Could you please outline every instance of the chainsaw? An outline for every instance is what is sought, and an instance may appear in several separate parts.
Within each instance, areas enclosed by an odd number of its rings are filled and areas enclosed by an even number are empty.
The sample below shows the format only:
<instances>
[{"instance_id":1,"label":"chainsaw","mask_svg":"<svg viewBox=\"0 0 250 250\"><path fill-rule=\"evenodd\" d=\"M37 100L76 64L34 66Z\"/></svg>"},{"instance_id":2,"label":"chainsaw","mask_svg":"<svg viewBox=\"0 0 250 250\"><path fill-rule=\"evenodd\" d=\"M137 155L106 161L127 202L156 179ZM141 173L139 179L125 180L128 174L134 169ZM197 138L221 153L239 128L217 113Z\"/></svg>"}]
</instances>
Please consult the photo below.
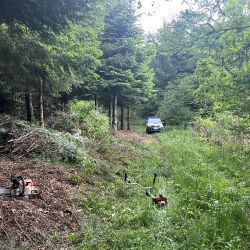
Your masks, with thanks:
<instances>
[{"instance_id":1,"label":"chainsaw","mask_svg":"<svg viewBox=\"0 0 250 250\"><path fill-rule=\"evenodd\" d=\"M12 174L11 176L12 186L9 188L0 188L0 195L8 195L17 196L32 195L37 195L39 194L39 190L35 187L33 185L33 181L30 179L25 179L21 176L17 176L17 174Z\"/></svg>"},{"instance_id":2,"label":"chainsaw","mask_svg":"<svg viewBox=\"0 0 250 250\"><path fill-rule=\"evenodd\" d=\"M134 185L138 187L143 190L146 190L146 195L151 197L154 204L158 206L163 206L167 205L168 201L167 202L167 197L164 196L160 194L157 196L153 196L150 192L150 188L151 190L154 186L156 179L157 174L154 174L154 176L153 185L150 187L142 187L140 184L136 183L131 183L131 182L127 177L127 172L125 172L125 180L126 184L130 185Z\"/></svg>"}]
</instances>

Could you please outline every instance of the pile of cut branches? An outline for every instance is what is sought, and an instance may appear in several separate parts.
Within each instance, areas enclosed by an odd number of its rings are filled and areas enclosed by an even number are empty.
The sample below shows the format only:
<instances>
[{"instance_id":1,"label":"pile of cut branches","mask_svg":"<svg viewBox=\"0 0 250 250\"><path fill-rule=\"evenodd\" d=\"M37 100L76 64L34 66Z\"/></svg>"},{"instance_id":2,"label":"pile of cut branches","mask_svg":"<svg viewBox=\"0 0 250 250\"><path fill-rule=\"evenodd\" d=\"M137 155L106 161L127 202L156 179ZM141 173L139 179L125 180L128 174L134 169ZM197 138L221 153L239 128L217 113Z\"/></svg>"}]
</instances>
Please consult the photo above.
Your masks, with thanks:
<instances>
[{"instance_id":1,"label":"pile of cut branches","mask_svg":"<svg viewBox=\"0 0 250 250\"><path fill-rule=\"evenodd\" d=\"M77 151L78 148L84 149L84 143L87 139L80 136L81 131L76 131L72 134L49 130L41 128L29 123L15 119L9 116L5 115L0 115L0 156L4 156L13 159L20 159L24 157L29 158L34 158L39 157L48 159L53 160L61 160L67 162L78 162Z\"/></svg>"},{"instance_id":2,"label":"pile of cut branches","mask_svg":"<svg viewBox=\"0 0 250 250\"><path fill-rule=\"evenodd\" d=\"M53 148L54 144L50 143L50 144L46 143L46 135L42 134L36 129L34 129L30 131L21 131L18 133L13 134L11 138L9 140L5 140L5 142L1 144L1 153L9 156L10 158L15 159L19 159L23 157L32 157L32 155L40 155L44 153L45 152L51 152L51 154L54 150Z\"/></svg>"}]
</instances>

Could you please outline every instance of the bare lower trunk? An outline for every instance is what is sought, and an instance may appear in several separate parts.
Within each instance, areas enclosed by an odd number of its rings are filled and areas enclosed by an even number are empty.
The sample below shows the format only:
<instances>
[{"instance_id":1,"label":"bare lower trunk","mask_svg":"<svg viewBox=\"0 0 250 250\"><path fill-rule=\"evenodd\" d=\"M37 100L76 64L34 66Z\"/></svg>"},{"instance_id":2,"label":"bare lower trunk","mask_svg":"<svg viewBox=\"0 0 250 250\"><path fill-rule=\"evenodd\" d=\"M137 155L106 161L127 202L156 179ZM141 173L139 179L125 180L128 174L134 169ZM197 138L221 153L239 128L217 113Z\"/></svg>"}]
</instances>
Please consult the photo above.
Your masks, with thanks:
<instances>
[{"instance_id":1,"label":"bare lower trunk","mask_svg":"<svg viewBox=\"0 0 250 250\"><path fill-rule=\"evenodd\" d=\"M130 105L128 105L127 110L127 130L130 130Z\"/></svg>"},{"instance_id":2,"label":"bare lower trunk","mask_svg":"<svg viewBox=\"0 0 250 250\"><path fill-rule=\"evenodd\" d=\"M15 113L16 109L14 97L15 95L13 88L12 90L11 105L12 105L11 110L11 114L14 118L16 111Z\"/></svg>"},{"instance_id":3,"label":"bare lower trunk","mask_svg":"<svg viewBox=\"0 0 250 250\"><path fill-rule=\"evenodd\" d=\"M39 104L40 108L40 125L43 129L44 127L44 117L43 102L43 81L41 77L39 77L40 83L40 94L39 92L40 106Z\"/></svg>"},{"instance_id":4,"label":"bare lower trunk","mask_svg":"<svg viewBox=\"0 0 250 250\"><path fill-rule=\"evenodd\" d=\"M67 106L68 102L68 94L67 93L63 93L61 97L61 111L68 111L68 104Z\"/></svg>"},{"instance_id":5,"label":"bare lower trunk","mask_svg":"<svg viewBox=\"0 0 250 250\"><path fill-rule=\"evenodd\" d=\"M121 107L121 130L125 130L125 111L124 104L122 104Z\"/></svg>"},{"instance_id":6,"label":"bare lower trunk","mask_svg":"<svg viewBox=\"0 0 250 250\"><path fill-rule=\"evenodd\" d=\"M25 99L26 105L27 117L27 121L30 122L31 122L30 106L29 103L29 94L27 93L25 93Z\"/></svg>"},{"instance_id":7,"label":"bare lower trunk","mask_svg":"<svg viewBox=\"0 0 250 250\"><path fill-rule=\"evenodd\" d=\"M114 93L113 102L113 125L114 133L116 136L117 132L117 97L116 93Z\"/></svg>"},{"instance_id":8,"label":"bare lower trunk","mask_svg":"<svg viewBox=\"0 0 250 250\"><path fill-rule=\"evenodd\" d=\"M34 125L35 121L34 112L33 108L32 95L33 94L29 94L29 101L30 109L31 121Z\"/></svg>"},{"instance_id":9,"label":"bare lower trunk","mask_svg":"<svg viewBox=\"0 0 250 250\"><path fill-rule=\"evenodd\" d=\"M110 128L112 128L113 124L113 106L112 99L110 96L109 103L109 112L110 124Z\"/></svg>"},{"instance_id":10,"label":"bare lower trunk","mask_svg":"<svg viewBox=\"0 0 250 250\"><path fill-rule=\"evenodd\" d=\"M30 122L34 123L34 119L35 121L34 117L33 108L32 99L32 95L29 93L25 93L26 106L27 112L27 121Z\"/></svg>"},{"instance_id":11,"label":"bare lower trunk","mask_svg":"<svg viewBox=\"0 0 250 250\"><path fill-rule=\"evenodd\" d=\"M63 96L60 97L61 103L61 111L65 110L64 109L64 105Z\"/></svg>"},{"instance_id":12,"label":"bare lower trunk","mask_svg":"<svg viewBox=\"0 0 250 250\"><path fill-rule=\"evenodd\" d=\"M95 95L95 109L97 113L98 111L98 97L99 96Z\"/></svg>"}]
</instances>

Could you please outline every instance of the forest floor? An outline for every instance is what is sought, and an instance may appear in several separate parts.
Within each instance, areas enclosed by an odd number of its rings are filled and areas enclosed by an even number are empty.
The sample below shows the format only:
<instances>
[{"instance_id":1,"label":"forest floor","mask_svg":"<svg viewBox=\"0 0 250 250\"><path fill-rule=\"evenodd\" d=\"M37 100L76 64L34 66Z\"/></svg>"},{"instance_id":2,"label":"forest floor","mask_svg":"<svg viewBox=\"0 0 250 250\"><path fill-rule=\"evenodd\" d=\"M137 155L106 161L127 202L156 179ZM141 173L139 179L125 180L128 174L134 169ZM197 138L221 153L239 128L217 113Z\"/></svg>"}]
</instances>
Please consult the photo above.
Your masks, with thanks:
<instances>
[{"instance_id":1,"label":"forest floor","mask_svg":"<svg viewBox=\"0 0 250 250\"><path fill-rule=\"evenodd\" d=\"M50 163L37 161L25 162L19 162L8 161L0 163L1 178L0 183L0 187L11 187L10 177L13 172L25 178L33 180L35 186L40 190L41 194L37 197L31 199L27 196L14 198L10 196L4 195L0 196L0 201L1 205L0 212L0 238L1 244L0 249L6 249L12 243L21 248L23 242L28 242L31 246L36 243L36 249L50 249L51 242L58 245L58 249L65 247L67 243L66 235L70 232L76 231L79 226L78 221L80 214L76 205L71 198L71 193L82 193L85 186L75 186L68 180L66 168L62 166L57 166ZM59 237L54 237L58 231ZM42 247L39 248L40 243ZM48 248L44 247L45 244Z\"/></svg>"},{"instance_id":2,"label":"forest floor","mask_svg":"<svg viewBox=\"0 0 250 250\"><path fill-rule=\"evenodd\" d=\"M77 233L81 222L84 218L84 214L78 205L80 204L84 196L94 188L91 181L91 176L85 181L74 183L69 175L76 170L71 167L60 164L55 165L49 162L39 160L19 161L12 161L4 158L0 163L0 170L1 174L0 187L10 187L12 183L10 178L13 173L24 177L24 179L30 179L34 181L34 186L40 190L40 196L31 198L27 196L15 198L7 195L0 196L0 243L1 241L0 249L53 249L56 245L56 249L67 249L68 241L67 236L71 234ZM149 137L144 133L133 131L118 131L117 136L130 140L137 140L148 143L154 139ZM105 173L100 172L98 176L95 176L95 180L98 179L100 183L105 182Z\"/></svg>"}]
</instances>

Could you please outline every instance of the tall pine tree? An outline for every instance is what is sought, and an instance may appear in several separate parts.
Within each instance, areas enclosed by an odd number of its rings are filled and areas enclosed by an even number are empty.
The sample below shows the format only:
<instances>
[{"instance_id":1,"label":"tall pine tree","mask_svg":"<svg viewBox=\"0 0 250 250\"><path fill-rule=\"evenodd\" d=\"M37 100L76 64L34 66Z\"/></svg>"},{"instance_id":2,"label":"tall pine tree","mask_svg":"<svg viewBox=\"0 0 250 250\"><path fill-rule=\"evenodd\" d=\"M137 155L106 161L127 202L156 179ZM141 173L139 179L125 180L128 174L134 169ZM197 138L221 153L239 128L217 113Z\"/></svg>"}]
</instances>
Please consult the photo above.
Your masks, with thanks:
<instances>
[{"instance_id":1,"label":"tall pine tree","mask_svg":"<svg viewBox=\"0 0 250 250\"><path fill-rule=\"evenodd\" d=\"M142 97L149 97L152 93L152 89L153 85L152 80L153 75L148 66L150 55L146 48L143 36L143 31L137 24L138 17L136 14L136 9L133 1L122 1L114 8L110 11L105 20L105 27L100 37L103 54L101 58L102 66L98 68L99 79L96 83L99 91L99 95L112 97L113 101L113 126L116 133L117 127L117 117L116 119L117 110L116 103L120 104L124 110L124 105L128 107L130 103L137 101Z\"/></svg>"}]
</instances>

